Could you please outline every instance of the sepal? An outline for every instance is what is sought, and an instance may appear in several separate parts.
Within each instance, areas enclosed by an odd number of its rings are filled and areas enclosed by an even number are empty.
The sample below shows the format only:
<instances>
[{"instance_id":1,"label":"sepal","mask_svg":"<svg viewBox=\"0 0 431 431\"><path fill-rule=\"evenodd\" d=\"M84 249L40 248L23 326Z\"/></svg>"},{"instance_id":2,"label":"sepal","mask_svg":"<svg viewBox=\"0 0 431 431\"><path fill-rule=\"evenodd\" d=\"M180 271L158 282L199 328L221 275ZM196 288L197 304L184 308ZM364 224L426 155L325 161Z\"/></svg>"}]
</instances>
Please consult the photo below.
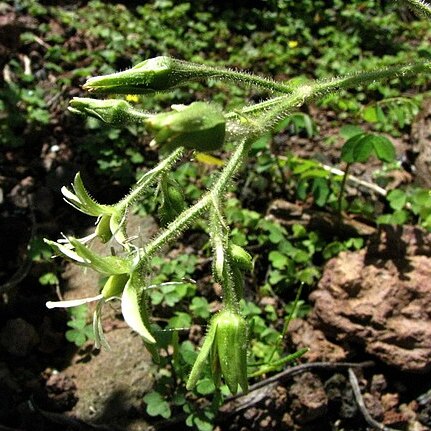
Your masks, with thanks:
<instances>
[{"instance_id":1,"label":"sepal","mask_svg":"<svg viewBox=\"0 0 431 431\"><path fill-rule=\"evenodd\" d=\"M222 112L214 105L203 102L194 102L189 105L172 105L172 111L159 114L145 120L144 123L149 130L155 133L155 140L164 150L171 151L182 146L189 149L206 152L220 149L223 145L225 140L226 126L226 120Z\"/></svg>"}]
</instances>

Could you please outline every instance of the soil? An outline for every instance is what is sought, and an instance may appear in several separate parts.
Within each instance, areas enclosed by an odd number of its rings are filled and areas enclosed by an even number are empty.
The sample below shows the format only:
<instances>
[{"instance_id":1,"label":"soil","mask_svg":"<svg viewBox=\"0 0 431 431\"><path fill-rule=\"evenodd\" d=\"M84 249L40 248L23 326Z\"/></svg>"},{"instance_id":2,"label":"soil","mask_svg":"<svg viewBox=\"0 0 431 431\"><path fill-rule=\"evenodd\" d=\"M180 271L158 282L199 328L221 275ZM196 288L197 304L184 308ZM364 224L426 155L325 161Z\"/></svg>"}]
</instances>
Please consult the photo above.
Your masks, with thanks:
<instances>
[{"instance_id":1,"label":"soil","mask_svg":"<svg viewBox=\"0 0 431 431\"><path fill-rule=\"evenodd\" d=\"M318 286L310 295L314 310L306 320L298 319L291 323L286 349L310 348L299 366L251 386L249 394L227 400L216 420L217 430L365 430L369 425L360 409L361 400L372 418L387 427L400 430L423 431L431 429L431 394L429 385L431 364L431 287L430 278L431 235L416 227L406 227L401 231L378 231L374 226L351 219L342 228L358 233L369 240L366 249L356 252L344 252L327 263ZM128 328L115 308L105 313L104 324L111 351L95 351L91 341L79 349L65 339L67 313L61 310L48 310L44 303L59 296L55 286L42 286L37 280L55 265L29 257L28 242L36 237L58 238L60 231L82 234L88 220L67 207L62 201L59 191L62 185L68 184L77 170L93 171L93 167L76 158L73 148L74 124L64 120L59 101L50 108L58 114L54 125L35 137L33 130L23 130L22 137L28 145L6 152L0 178L0 294L0 430L10 431L39 430L117 430L184 429L184 419L181 415L167 422L158 422L146 415L143 395L151 389L156 370L142 342ZM339 134L335 125L336 114L311 108L321 131L312 139L279 135L277 141L302 157L316 156L330 165L338 160L340 143L328 147L321 138ZM283 223L299 222L327 232L338 227L329 213L312 211L302 204L276 199L266 202L268 214ZM421 117L414 128L414 147L408 135L399 138L397 152L413 162L416 153L418 164L417 178L408 174L394 179L394 184L415 180L428 185L430 160L424 152L429 129L428 114ZM1 68L10 59L26 53L20 52L19 33L34 25L31 19L9 10L0 20L0 35L7 29L8 37L0 37ZM98 276L67 265L62 272L61 293L65 299L93 296L97 290ZM153 219L135 219L135 227L151 236L157 227ZM374 165L356 166L353 174L370 181ZM354 381L349 368L355 373L363 400L354 395ZM79 89L71 89L63 98L79 93Z\"/></svg>"}]
</instances>

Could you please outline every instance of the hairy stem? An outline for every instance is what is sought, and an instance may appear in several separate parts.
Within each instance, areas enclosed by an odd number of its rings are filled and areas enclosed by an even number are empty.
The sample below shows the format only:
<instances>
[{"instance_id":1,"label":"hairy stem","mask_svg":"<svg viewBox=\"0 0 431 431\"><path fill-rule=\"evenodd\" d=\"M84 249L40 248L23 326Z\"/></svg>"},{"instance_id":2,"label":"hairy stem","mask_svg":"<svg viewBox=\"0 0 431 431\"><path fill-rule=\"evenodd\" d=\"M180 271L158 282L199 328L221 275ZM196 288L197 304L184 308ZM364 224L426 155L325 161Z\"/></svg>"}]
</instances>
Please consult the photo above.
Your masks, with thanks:
<instances>
[{"instance_id":1,"label":"hairy stem","mask_svg":"<svg viewBox=\"0 0 431 431\"><path fill-rule=\"evenodd\" d=\"M340 188L337 204L337 214L339 222L341 222L342 216L342 207L344 194L348 175L351 165L350 163L347 163L341 183Z\"/></svg>"},{"instance_id":2,"label":"hairy stem","mask_svg":"<svg viewBox=\"0 0 431 431\"><path fill-rule=\"evenodd\" d=\"M179 147L173 151L170 155L163 160L155 167L146 173L138 180L137 184L128 195L123 198L120 202L115 205L119 208L125 208L138 199L147 188L151 185L164 173L170 170L175 163L184 153L184 147Z\"/></svg>"},{"instance_id":3,"label":"hairy stem","mask_svg":"<svg viewBox=\"0 0 431 431\"><path fill-rule=\"evenodd\" d=\"M408 77L416 75L422 72L427 72L431 71L431 61L426 61L400 66L396 66L352 74L330 79L310 81L305 84L300 85L294 89L289 88L289 94L270 99L257 104L245 107L238 111L232 112L227 115L227 119L237 119L252 114L256 114L267 111L255 121L259 121L262 133L272 128L275 123L291 113L293 110L298 109L306 103L323 96L323 95L376 82L398 77Z\"/></svg>"},{"instance_id":4,"label":"hairy stem","mask_svg":"<svg viewBox=\"0 0 431 431\"><path fill-rule=\"evenodd\" d=\"M411 9L419 15L429 19L431 19L431 5L426 2L422 0L403 0L403 2L407 4Z\"/></svg>"},{"instance_id":5,"label":"hairy stem","mask_svg":"<svg viewBox=\"0 0 431 431\"><path fill-rule=\"evenodd\" d=\"M136 267L137 271L142 266L159 250L173 241L186 229L191 225L198 215L202 214L208 208L212 201L214 195L218 196L218 200L222 197L231 180L241 168L243 162L247 155L253 140L243 140L237 147L228 163L221 173L218 179L214 185L212 191L206 194L195 204L183 212L161 232L156 238L146 245L140 256L140 259Z\"/></svg>"}]
</instances>

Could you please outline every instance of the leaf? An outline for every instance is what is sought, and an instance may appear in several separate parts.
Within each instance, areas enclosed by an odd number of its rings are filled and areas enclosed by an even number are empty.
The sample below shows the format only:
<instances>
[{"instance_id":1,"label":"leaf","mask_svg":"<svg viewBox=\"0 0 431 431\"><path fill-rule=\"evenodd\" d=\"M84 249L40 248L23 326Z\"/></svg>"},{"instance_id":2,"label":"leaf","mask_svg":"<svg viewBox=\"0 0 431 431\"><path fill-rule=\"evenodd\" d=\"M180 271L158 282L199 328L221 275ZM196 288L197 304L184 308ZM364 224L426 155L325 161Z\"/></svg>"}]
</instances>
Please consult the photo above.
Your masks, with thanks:
<instances>
[{"instance_id":1,"label":"leaf","mask_svg":"<svg viewBox=\"0 0 431 431\"><path fill-rule=\"evenodd\" d=\"M396 154L394 146L390 140L383 136L379 135L372 135L372 144L377 158L382 161L387 162L392 162L396 159Z\"/></svg>"},{"instance_id":2,"label":"leaf","mask_svg":"<svg viewBox=\"0 0 431 431\"><path fill-rule=\"evenodd\" d=\"M189 308L193 313L195 315L204 319L207 319L210 315L209 304L206 298L202 297L194 297L191 304Z\"/></svg>"},{"instance_id":3,"label":"leaf","mask_svg":"<svg viewBox=\"0 0 431 431\"><path fill-rule=\"evenodd\" d=\"M390 191L387 196L387 199L391 208L394 210L401 210L405 205L407 201L407 196L405 192L399 189L395 189L395 190Z\"/></svg>"},{"instance_id":4,"label":"leaf","mask_svg":"<svg viewBox=\"0 0 431 431\"><path fill-rule=\"evenodd\" d=\"M195 425L199 431L213 431L214 428L212 423L201 418L195 415L194 422Z\"/></svg>"},{"instance_id":5,"label":"leaf","mask_svg":"<svg viewBox=\"0 0 431 431\"><path fill-rule=\"evenodd\" d=\"M364 133L363 129L361 127L353 125L345 125L343 126L342 126L339 132L339 133L343 138L347 140L356 135Z\"/></svg>"},{"instance_id":6,"label":"leaf","mask_svg":"<svg viewBox=\"0 0 431 431\"><path fill-rule=\"evenodd\" d=\"M300 281L308 285L312 285L315 281L320 275L319 271L314 267L309 267L299 271L296 275L296 278Z\"/></svg>"},{"instance_id":7,"label":"leaf","mask_svg":"<svg viewBox=\"0 0 431 431\"><path fill-rule=\"evenodd\" d=\"M186 364L192 366L194 363L198 355L199 354L195 351L194 346L189 340L183 342L180 346L179 351L183 359Z\"/></svg>"},{"instance_id":8,"label":"leaf","mask_svg":"<svg viewBox=\"0 0 431 431\"><path fill-rule=\"evenodd\" d=\"M67 322L67 326L71 327L71 328L79 330L84 328L86 326L86 322L87 321L83 320L74 319Z\"/></svg>"},{"instance_id":9,"label":"leaf","mask_svg":"<svg viewBox=\"0 0 431 431\"><path fill-rule=\"evenodd\" d=\"M366 135L359 139L353 149L353 154L354 162L362 163L367 161L371 155L373 151L373 143L371 135Z\"/></svg>"},{"instance_id":10,"label":"leaf","mask_svg":"<svg viewBox=\"0 0 431 431\"><path fill-rule=\"evenodd\" d=\"M368 122L374 123L378 121L376 109L376 106L368 106L363 109L362 114L363 119Z\"/></svg>"},{"instance_id":11,"label":"leaf","mask_svg":"<svg viewBox=\"0 0 431 431\"><path fill-rule=\"evenodd\" d=\"M379 160L389 162L393 161L396 155L393 144L385 137L378 135L362 133L363 134L358 134L348 139L341 149L341 159L348 163L352 163L357 162L361 163L366 162L373 153L374 153Z\"/></svg>"},{"instance_id":12,"label":"leaf","mask_svg":"<svg viewBox=\"0 0 431 431\"><path fill-rule=\"evenodd\" d=\"M330 190L328 184L326 180L322 178L315 178L313 182L312 188L311 190L313 194L315 201L316 205L320 206L318 207L323 207L326 203L330 193Z\"/></svg>"},{"instance_id":13,"label":"leaf","mask_svg":"<svg viewBox=\"0 0 431 431\"><path fill-rule=\"evenodd\" d=\"M354 163L356 160L354 155L354 151L358 143L364 136L364 134L357 134L359 135L355 135L347 140L344 144L341 149L341 157L340 155L341 160L342 160L347 163Z\"/></svg>"},{"instance_id":14,"label":"leaf","mask_svg":"<svg viewBox=\"0 0 431 431\"><path fill-rule=\"evenodd\" d=\"M188 328L192 325L192 320L190 315L184 312L175 312L175 316L169 319L168 323L168 327L174 329L176 328L180 329L184 328Z\"/></svg>"},{"instance_id":15,"label":"leaf","mask_svg":"<svg viewBox=\"0 0 431 431\"><path fill-rule=\"evenodd\" d=\"M329 259L337 255L342 251L346 249L345 248L344 244L338 241L335 241L328 244L327 244L322 253L325 259Z\"/></svg>"},{"instance_id":16,"label":"leaf","mask_svg":"<svg viewBox=\"0 0 431 431\"><path fill-rule=\"evenodd\" d=\"M195 155L195 159L201 163L206 164L212 166L224 166L224 162L220 159L216 157L206 153L198 153Z\"/></svg>"},{"instance_id":17,"label":"leaf","mask_svg":"<svg viewBox=\"0 0 431 431\"><path fill-rule=\"evenodd\" d=\"M86 337L84 333L80 331L75 329L71 329L71 330L66 331L65 336L68 341L71 342L75 343L76 346L81 347L86 341Z\"/></svg>"},{"instance_id":18,"label":"leaf","mask_svg":"<svg viewBox=\"0 0 431 431\"><path fill-rule=\"evenodd\" d=\"M403 210L398 210L400 211L396 211L392 214L388 214L379 216L376 220L378 224L386 224L399 225L404 224L407 220L408 216L407 212Z\"/></svg>"},{"instance_id":19,"label":"leaf","mask_svg":"<svg viewBox=\"0 0 431 431\"><path fill-rule=\"evenodd\" d=\"M271 140L272 140L272 135L269 133L267 133L258 138L257 140L253 142L252 147L253 150L258 151L263 150L269 148Z\"/></svg>"},{"instance_id":20,"label":"leaf","mask_svg":"<svg viewBox=\"0 0 431 431\"><path fill-rule=\"evenodd\" d=\"M202 395L208 395L214 392L215 390L215 386L213 380L209 378L205 378L198 381L196 388L197 392Z\"/></svg>"},{"instance_id":21,"label":"leaf","mask_svg":"<svg viewBox=\"0 0 431 431\"><path fill-rule=\"evenodd\" d=\"M305 263L309 261L310 259L310 257L308 253L303 250L299 249L295 249L291 256L293 260L297 263Z\"/></svg>"},{"instance_id":22,"label":"leaf","mask_svg":"<svg viewBox=\"0 0 431 431\"><path fill-rule=\"evenodd\" d=\"M168 402L164 400L161 394L155 391L154 391L145 395L143 399L147 405L146 412L151 416L161 416L167 420L171 416L171 410Z\"/></svg>"},{"instance_id":23,"label":"leaf","mask_svg":"<svg viewBox=\"0 0 431 431\"><path fill-rule=\"evenodd\" d=\"M289 259L288 257L278 251L271 251L268 257L274 268L278 269L282 269L286 267L288 263Z\"/></svg>"},{"instance_id":24,"label":"leaf","mask_svg":"<svg viewBox=\"0 0 431 431\"><path fill-rule=\"evenodd\" d=\"M58 278L56 274L51 272L48 272L39 277L39 283L42 285L57 285L59 282Z\"/></svg>"}]
</instances>

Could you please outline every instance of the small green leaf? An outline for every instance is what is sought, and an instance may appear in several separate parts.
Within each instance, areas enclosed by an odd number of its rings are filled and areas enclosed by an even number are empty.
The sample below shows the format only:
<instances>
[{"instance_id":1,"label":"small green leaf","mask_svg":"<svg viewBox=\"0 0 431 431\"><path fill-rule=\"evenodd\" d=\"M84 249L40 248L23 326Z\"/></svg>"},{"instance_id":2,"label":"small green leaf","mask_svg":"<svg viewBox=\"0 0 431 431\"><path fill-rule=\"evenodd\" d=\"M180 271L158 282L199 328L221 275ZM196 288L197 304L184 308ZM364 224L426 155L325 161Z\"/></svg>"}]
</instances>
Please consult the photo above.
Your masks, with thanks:
<instances>
[{"instance_id":1,"label":"small green leaf","mask_svg":"<svg viewBox=\"0 0 431 431\"><path fill-rule=\"evenodd\" d=\"M65 336L68 341L71 342L75 343L76 346L81 347L86 341L86 337L84 333L78 330L72 329L67 331L66 330Z\"/></svg>"},{"instance_id":2,"label":"small green leaf","mask_svg":"<svg viewBox=\"0 0 431 431\"><path fill-rule=\"evenodd\" d=\"M215 390L215 386L213 380L209 378L205 378L198 381L196 388L197 392L202 395L208 395L214 392Z\"/></svg>"},{"instance_id":3,"label":"small green leaf","mask_svg":"<svg viewBox=\"0 0 431 431\"><path fill-rule=\"evenodd\" d=\"M58 278L55 273L49 272L48 272L39 277L39 283L42 285L57 285L59 282Z\"/></svg>"},{"instance_id":4,"label":"small green leaf","mask_svg":"<svg viewBox=\"0 0 431 431\"><path fill-rule=\"evenodd\" d=\"M171 415L171 410L168 402L166 402L160 393L154 391L145 395L143 399L147 405L146 412L151 416L161 416L167 420Z\"/></svg>"},{"instance_id":5,"label":"small green leaf","mask_svg":"<svg viewBox=\"0 0 431 431\"><path fill-rule=\"evenodd\" d=\"M168 327L173 329L178 328L188 328L191 326L192 322L191 316L189 314L182 312L175 312L175 316L169 319L168 323Z\"/></svg>"},{"instance_id":6,"label":"small green leaf","mask_svg":"<svg viewBox=\"0 0 431 431\"><path fill-rule=\"evenodd\" d=\"M274 268L278 269L282 269L286 267L288 263L289 259L288 257L278 251L275 250L270 252L268 257Z\"/></svg>"},{"instance_id":7,"label":"small green leaf","mask_svg":"<svg viewBox=\"0 0 431 431\"><path fill-rule=\"evenodd\" d=\"M357 134L347 140L344 144L341 149L341 160L342 160L347 163L353 163L357 161L354 152L358 144L362 139L364 136L364 134Z\"/></svg>"},{"instance_id":8,"label":"small green leaf","mask_svg":"<svg viewBox=\"0 0 431 431\"><path fill-rule=\"evenodd\" d=\"M369 122L374 123L378 121L377 115L376 108L375 106L368 106L366 107L365 107L362 113L362 116L365 121Z\"/></svg>"},{"instance_id":9,"label":"small green leaf","mask_svg":"<svg viewBox=\"0 0 431 431\"><path fill-rule=\"evenodd\" d=\"M67 326L71 327L71 328L79 330L79 329L83 329L86 325L86 321L84 320L83 320L74 319L67 322Z\"/></svg>"},{"instance_id":10,"label":"small green leaf","mask_svg":"<svg viewBox=\"0 0 431 431\"><path fill-rule=\"evenodd\" d=\"M407 212L403 210L398 210L400 211L396 211L392 214L388 214L379 216L376 220L378 224L386 224L399 225L404 224L407 220L408 216Z\"/></svg>"},{"instance_id":11,"label":"small green leaf","mask_svg":"<svg viewBox=\"0 0 431 431\"><path fill-rule=\"evenodd\" d=\"M323 178L315 178L313 181L312 187L311 191L315 200L316 205L320 206L318 207L323 207L326 203L328 199L330 192L330 191L327 180Z\"/></svg>"},{"instance_id":12,"label":"small green leaf","mask_svg":"<svg viewBox=\"0 0 431 431\"><path fill-rule=\"evenodd\" d=\"M377 135L372 135L372 144L377 158L382 161L387 162L392 162L396 159L396 154L394 146L390 140L383 136Z\"/></svg>"},{"instance_id":13,"label":"small green leaf","mask_svg":"<svg viewBox=\"0 0 431 431\"><path fill-rule=\"evenodd\" d=\"M195 315L204 319L207 319L210 315L209 303L208 302L206 298L202 297L194 297L191 304L189 308L193 313Z\"/></svg>"},{"instance_id":14,"label":"small green leaf","mask_svg":"<svg viewBox=\"0 0 431 431\"><path fill-rule=\"evenodd\" d=\"M365 135L357 141L353 149L353 154L354 162L362 163L367 161L371 155L373 151L373 142L370 135Z\"/></svg>"},{"instance_id":15,"label":"small green leaf","mask_svg":"<svg viewBox=\"0 0 431 431\"><path fill-rule=\"evenodd\" d=\"M308 285L311 285L319 278L320 274L318 270L314 267L309 267L303 269L299 271L296 275L297 280L304 283Z\"/></svg>"},{"instance_id":16,"label":"small green leaf","mask_svg":"<svg viewBox=\"0 0 431 431\"><path fill-rule=\"evenodd\" d=\"M195 351L194 346L190 341L186 340L180 346L179 351L185 363L190 366L193 365L198 355L199 354Z\"/></svg>"},{"instance_id":17,"label":"small green leaf","mask_svg":"<svg viewBox=\"0 0 431 431\"><path fill-rule=\"evenodd\" d=\"M272 134L267 133L258 138L257 140L253 142L252 147L253 150L258 151L263 150L269 148L272 138Z\"/></svg>"},{"instance_id":18,"label":"small green leaf","mask_svg":"<svg viewBox=\"0 0 431 431\"><path fill-rule=\"evenodd\" d=\"M338 241L335 241L328 244L327 244L322 253L325 259L329 259L337 255L342 251L346 249L345 248L344 244Z\"/></svg>"},{"instance_id":19,"label":"small green leaf","mask_svg":"<svg viewBox=\"0 0 431 431\"><path fill-rule=\"evenodd\" d=\"M347 140L356 135L364 133L363 129L361 127L353 125L345 125L343 126L342 126L339 132L339 133L343 138Z\"/></svg>"},{"instance_id":20,"label":"small green leaf","mask_svg":"<svg viewBox=\"0 0 431 431\"><path fill-rule=\"evenodd\" d=\"M406 194L403 190L397 189L390 191L387 196L387 199L391 208L394 210L401 210L405 205L407 201L407 196Z\"/></svg>"},{"instance_id":21,"label":"small green leaf","mask_svg":"<svg viewBox=\"0 0 431 431\"><path fill-rule=\"evenodd\" d=\"M201 431L213 431L214 428L212 423L201 418L197 416L195 416L194 419L194 423L198 430Z\"/></svg>"}]
</instances>

